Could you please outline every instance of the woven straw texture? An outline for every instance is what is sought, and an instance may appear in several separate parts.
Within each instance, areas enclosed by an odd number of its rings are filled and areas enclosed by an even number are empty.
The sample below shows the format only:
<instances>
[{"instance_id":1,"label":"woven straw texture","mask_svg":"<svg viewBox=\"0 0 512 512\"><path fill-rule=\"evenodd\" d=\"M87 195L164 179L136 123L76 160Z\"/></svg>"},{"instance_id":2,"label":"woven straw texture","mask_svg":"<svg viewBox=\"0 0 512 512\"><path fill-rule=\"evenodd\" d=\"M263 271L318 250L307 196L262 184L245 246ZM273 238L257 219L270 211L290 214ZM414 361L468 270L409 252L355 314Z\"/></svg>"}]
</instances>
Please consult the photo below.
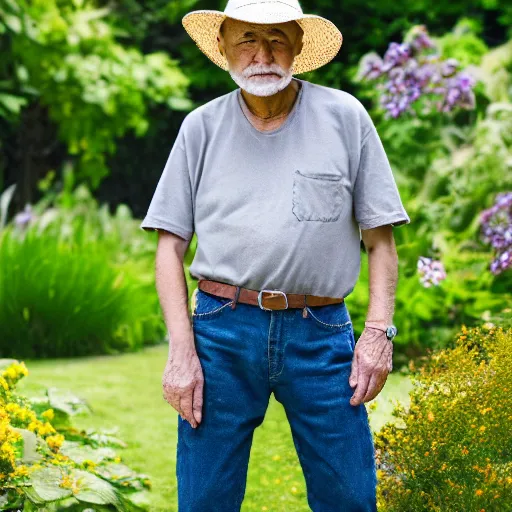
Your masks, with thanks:
<instances>
[{"instance_id":1,"label":"woven straw texture","mask_svg":"<svg viewBox=\"0 0 512 512\"><path fill-rule=\"evenodd\" d=\"M342 35L336 26L328 20L317 15L299 14L290 17L290 11L273 11L271 16L262 14L256 22L257 12L252 15L250 20L245 19L241 20L253 23L279 23L294 20L300 25L304 32L303 39L303 47L301 53L295 58L293 66L293 74L299 74L316 69L330 62L337 54L343 42ZM186 14L182 20L184 28L202 52L213 62L224 70L228 70L228 62L219 51L218 47L217 38L220 26L227 15L220 11L206 10L199 10ZM232 16L228 16L235 19L239 19Z\"/></svg>"}]
</instances>

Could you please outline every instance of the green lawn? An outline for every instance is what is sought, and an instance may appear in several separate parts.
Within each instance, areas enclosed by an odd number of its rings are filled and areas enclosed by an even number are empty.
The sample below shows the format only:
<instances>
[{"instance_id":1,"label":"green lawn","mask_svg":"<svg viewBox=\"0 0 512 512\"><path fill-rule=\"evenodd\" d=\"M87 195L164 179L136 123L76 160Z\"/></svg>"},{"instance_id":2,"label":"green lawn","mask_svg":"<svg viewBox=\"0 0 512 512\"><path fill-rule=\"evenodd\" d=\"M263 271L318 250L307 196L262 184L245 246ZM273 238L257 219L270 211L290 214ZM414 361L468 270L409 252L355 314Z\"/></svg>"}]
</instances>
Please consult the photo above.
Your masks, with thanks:
<instances>
[{"instance_id":1,"label":"green lawn","mask_svg":"<svg viewBox=\"0 0 512 512\"><path fill-rule=\"evenodd\" d=\"M151 512L177 511L175 471L177 412L162 398L161 379L168 352L166 344L147 348L138 353L77 359L58 359L39 361L25 360L30 374L19 383L19 391L29 396L41 393L41 387L54 386L72 391L88 401L94 413L89 416L75 417L74 424L80 427L119 427L118 436L128 443L129 447L119 452L123 461L135 470L148 474L153 483ZM283 407L272 395L264 422L255 432L250 462L246 493L242 511L308 512L305 483L294 447ZM407 378L391 374L385 387L374 401L378 403L377 411L370 412L371 427L375 431L391 418L392 398L407 403L411 384Z\"/></svg>"}]
</instances>

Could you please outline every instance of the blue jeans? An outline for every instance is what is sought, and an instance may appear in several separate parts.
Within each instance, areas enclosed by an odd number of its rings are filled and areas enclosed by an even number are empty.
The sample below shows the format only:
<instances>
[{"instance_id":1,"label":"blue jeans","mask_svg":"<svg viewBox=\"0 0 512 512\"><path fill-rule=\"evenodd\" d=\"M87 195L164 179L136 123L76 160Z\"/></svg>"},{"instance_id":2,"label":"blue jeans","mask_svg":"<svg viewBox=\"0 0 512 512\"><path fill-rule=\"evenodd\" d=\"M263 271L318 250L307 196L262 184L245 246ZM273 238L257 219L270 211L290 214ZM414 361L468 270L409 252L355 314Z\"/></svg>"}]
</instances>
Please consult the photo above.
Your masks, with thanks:
<instances>
[{"instance_id":1,"label":"blue jeans","mask_svg":"<svg viewBox=\"0 0 512 512\"><path fill-rule=\"evenodd\" d=\"M304 319L301 308L273 311L264 310L254 305L239 303L232 309L232 300L198 290L192 319L196 349L204 374L202 421L196 429L179 416L176 469L179 512L239 512L244 498L253 432L263 421L271 392L284 407L306 483L308 503L313 512L376 512L376 473L374 445L365 404L353 406L349 403L353 391L348 382L356 340L346 303L308 307L308 316Z\"/></svg>"}]
</instances>

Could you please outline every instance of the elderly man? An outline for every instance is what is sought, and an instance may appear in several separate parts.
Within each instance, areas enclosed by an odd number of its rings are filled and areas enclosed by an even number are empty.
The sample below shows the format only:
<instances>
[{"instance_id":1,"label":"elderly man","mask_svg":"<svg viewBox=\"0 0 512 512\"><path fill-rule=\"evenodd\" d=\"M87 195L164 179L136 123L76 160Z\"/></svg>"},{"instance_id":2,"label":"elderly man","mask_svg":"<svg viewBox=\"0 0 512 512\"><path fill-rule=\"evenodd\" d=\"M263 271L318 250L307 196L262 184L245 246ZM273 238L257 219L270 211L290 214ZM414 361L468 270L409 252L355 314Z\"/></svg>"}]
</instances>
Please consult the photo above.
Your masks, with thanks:
<instances>
[{"instance_id":1,"label":"elderly man","mask_svg":"<svg viewBox=\"0 0 512 512\"><path fill-rule=\"evenodd\" d=\"M170 338L169 355L163 377L164 398L179 412L177 454L178 507L180 512L239 512L244 497L249 457L254 429L263 422L271 392L284 407L307 486L307 501L314 512L376 511L376 473L373 440L364 403L374 398L381 390L392 367L392 340L397 331L392 324L398 260L391 227L411 222L403 206L386 155L372 120L361 103L348 93L308 82L291 76L323 66L338 53L343 36L331 22L318 16L304 14L296 0L230 0L224 11L195 11L184 16L183 25L202 51L218 66L228 71L239 88L205 104L185 116L141 228L159 232L156 260L157 288ZM370 302L364 329L356 344L351 318L344 299L353 291L359 274L361 238L368 253L370 276ZM183 270L183 256L195 231L198 243L189 273L199 281L188 310L188 292Z\"/></svg>"}]
</instances>

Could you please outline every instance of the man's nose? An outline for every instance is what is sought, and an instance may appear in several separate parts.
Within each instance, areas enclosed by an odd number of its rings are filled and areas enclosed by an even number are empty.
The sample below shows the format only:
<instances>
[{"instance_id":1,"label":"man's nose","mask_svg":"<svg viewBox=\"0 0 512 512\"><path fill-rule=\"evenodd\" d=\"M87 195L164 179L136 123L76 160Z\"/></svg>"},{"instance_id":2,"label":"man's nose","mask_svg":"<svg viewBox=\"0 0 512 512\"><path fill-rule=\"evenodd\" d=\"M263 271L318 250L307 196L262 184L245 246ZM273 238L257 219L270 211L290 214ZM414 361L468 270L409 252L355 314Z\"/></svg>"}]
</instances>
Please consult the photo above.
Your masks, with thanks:
<instances>
[{"instance_id":1,"label":"man's nose","mask_svg":"<svg viewBox=\"0 0 512 512\"><path fill-rule=\"evenodd\" d=\"M272 49L270 43L266 40L262 40L258 46L258 48L254 58L255 61L265 64L271 64L274 60Z\"/></svg>"}]
</instances>

